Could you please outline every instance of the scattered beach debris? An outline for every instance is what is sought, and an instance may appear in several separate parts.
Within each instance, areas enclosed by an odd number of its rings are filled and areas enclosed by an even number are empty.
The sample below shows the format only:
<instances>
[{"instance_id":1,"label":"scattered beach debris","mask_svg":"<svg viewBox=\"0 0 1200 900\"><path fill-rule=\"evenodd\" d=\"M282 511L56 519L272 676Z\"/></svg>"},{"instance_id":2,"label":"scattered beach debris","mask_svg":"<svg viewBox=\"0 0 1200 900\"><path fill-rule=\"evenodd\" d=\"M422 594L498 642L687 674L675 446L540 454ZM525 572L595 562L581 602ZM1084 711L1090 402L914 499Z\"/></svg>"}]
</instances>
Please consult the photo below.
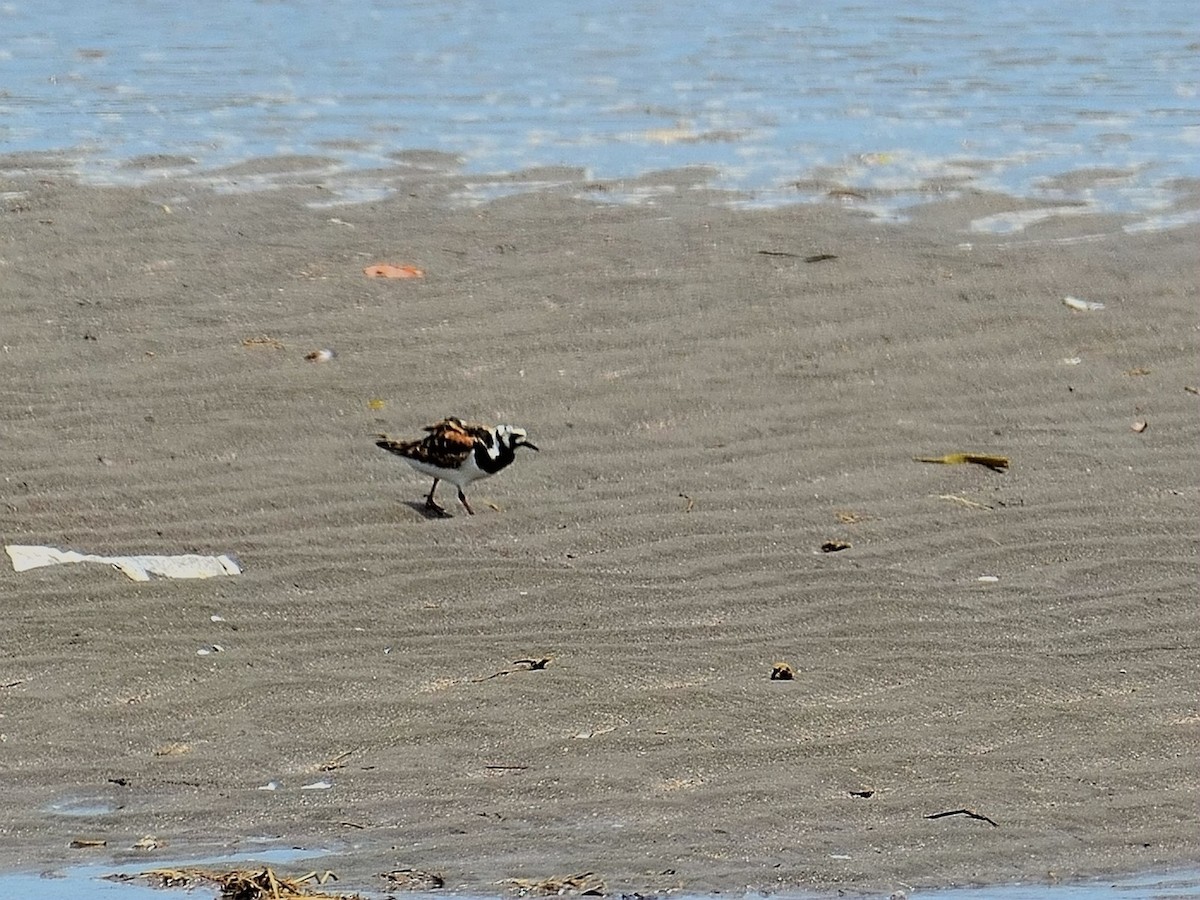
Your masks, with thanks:
<instances>
[{"instance_id":1,"label":"scattered beach debris","mask_svg":"<svg viewBox=\"0 0 1200 900\"><path fill-rule=\"evenodd\" d=\"M282 350L286 348L283 343L277 339L264 335L257 336L246 338L241 341L242 346L248 349L267 349Z\"/></svg>"},{"instance_id":2,"label":"scattered beach debris","mask_svg":"<svg viewBox=\"0 0 1200 900\"><path fill-rule=\"evenodd\" d=\"M865 201L869 198L865 193L855 190L840 188L827 190L826 196L832 199L849 200L860 200Z\"/></svg>"},{"instance_id":3,"label":"scattered beach debris","mask_svg":"<svg viewBox=\"0 0 1200 900\"><path fill-rule=\"evenodd\" d=\"M1003 472L1008 469L1010 462L1009 458L1002 456L971 453L951 453L938 457L913 457L914 461L925 463L948 465L955 465L971 463L983 466L998 472Z\"/></svg>"},{"instance_id":4,"label":"scattered beach debris","mask_svg":"<svg viewBox=\"0 0 1200 900\"><path fill-rule=\"evenodd\" d=\"M1062 302L1072 310L1088 312L1103 310L1106 304L1081 299L1071 296L1065 296Z\"/></svg>"},{"instance_id":5,"label":"scattered beach debris","mask_svg":"<svg viewBox=\"0 0 1200 900\"><path fill-rule=\"evenodd\" d=\"M149 581L151 574L177 579L206 578L217 576L241 574L241 569L230 555L204 556L191 554L172 556L140 555L134 556L101 556L61 550L46 546L7 545L6 549L16 572L58 564L82 562L104 563L116 568L132 580L140 582Z\"/></svg>"},{"instance_id":6,"label":"scattered beach debris","mask_svg":"<svg viewBox=\"0 0 1200 900\"><path fill-rule=\"evenodd\" d=\"M867 799L873 796L876 792L874 789L867 789L852 790L848 791L849 796L856 798Z\"/></svg>"},{"instance_id":7,"label":"scattered beach debris","mask_svg":"<svg viewBox=\"0 0 1200 900\"><path fill-rule=\"evenodd\" d=\"M1144 420L1138 420L1131 424L1131 430L1139 434L1145 431L1148 427L1148 423Z\"/></svg>"},{"instance_id":8,"label":"scattered beach debris","mask_svg":"<svg viewBox=\"0 0 1200 900\"><path fill-rule=\"evenodd\" d=\"M425 274L423 270L415 266L407 264L398 265L383 263L366 267L363 271L366 276L370 278L401 279L422 278Z\"/></svg>"},{"instance_id":9,"label":"scattered beach debris","mask_svg":"<svg viewBox=\"0 0 1200 900\"><path fill-rule=\"evenodd\" d=\"M82 849L101 848L107 846L107 841L103 839L74 839L70 841L68 846L72 849Z\"/></svg>"},{"instance_id":10,"label":"scattered beach debris","mask_svg":"<svg viewBox=\"0 0 1200 900\"><path fill-rule=\"evenodd\" d=\"M838 259L837 255L829 253L818 253L802 257L799 253L777 250L762 249L755 251L760 255L771 257L784 258L802 258L804 262L809 264Z\"/></svg>"},{"instance_id":11,"label":"scattered beach debris","mask_svg":"<svg viewBox=\"0 0 1200 900\"><path fill-rule=\"evenodd\" d=\"M571 739L580 739L585 740L616 731L618 728L628 726L628 722L624 721L619 723L613 723L588 730L582 730L570 735Z\"/></svg>"},{"instance_id":12,"label":"scattered beach debris","mask_svg":"<svg viewBox=\"0 0 1200 900\"><path fill-rule=\"evenodd\" d=\"M296 877L280 876L269 867L259 871L236 870L224 873L197 869L159 869L142 872L137 877L145 880L155 887L188 889L201 885L215 885L220 891L219 900L294 900L299 897L308 900L365 900L360 893L332 893L309 890L310 883L322 887L328 882L337 880L336 874L330 871L309 873ZM122 880L131 880L127 877L114 876Z\"/></svg>"},{"instance_id":13,"label":"scattered beach debris","mask_svg":"<svg viewBox=\"0 0 1200 900\"><path fill-rule=\"evenodd\" d=\"M685 513L690 513L694 508L695 504L694 499L685 493L680 492L678 496L686 501Z\"/></svg>"},{"instance_id":14,"label":"scattered beach debris","mask_svg":"<svg viewBox=\"0 0 1200 900\"><path fill-rule=\"evenodd\" d=\"M1144 367L1136 367L1126 371L1124 374L1129 377L1139 377L1146 376L1151 374L1151 370Z\"/></svg>"},{"instance_id":15,"label":"scattered beach debris","mask_svg":"<svg viewBox=\"0 0 1200 900\"><path fill-rule=\"evenodd\" d=\"M770 680L795 680L795 673L792 667L786 662L781 661L774 663L770 676Z\"/></svg>"},{"instance_id":16,"label":"scattered beach debris","mask_svg":"<svg viewBox=\"0 0 1200 900\"><path fill-rule=\"evenodd\" d=\"M500 670L482 678L472 679L476 683L511 674L517 671L524 671L545 670L553 657L516 659L510 664L515 668Z\"/></svg>"},{"instance_id":17,"label":"scattered beach debris","mask_svg":"<svg viewBox=\"0 0 1200 900\"><path fill-rule=\"evenodd\" d=\"M218 644L214 644L207 647L203 647L197 650L197 656L207 656L216 653L224 652L224 647Z\"/></svg>"},{"instance_id":18,"label":"scattered beach debris","mask_svg":"<svg viewBox=\"0 0 1200 900\"><path fill-rule=\"evenodd\" d=\"M491 776L503 775L509 773L526 771L530 768L529 765L521 764L483 764L484 773Z\"/></svg>"},{"instance_id":19,"label":"scattered beach debris","mask_svg":"<svg viewBox=\"0 0 1200 900\"><path fill-rule=\"evenodd\" d=\"M338 769L345 768L345 760L351 756L355 751L353 750L346 750L337 754L325 762L317 766L317 771L333 771Z\"/></svg>"},{"instance_id":20,"label":"scattered beach debris","mask_svg":"<svg viewBox=\"0 0 1200 900\"><path fill-rule=\"evenodd\" d=\"M153 751L154 756L159 757L184 755L191 751L191 747L187 743L179 742L173 742L162 745Z\"/></svg>"},{"instance_id":21,"label":"scattered beach debris","mask_svg":"<svg viewBox=\"0 0 1200 900\"><path fill-rule=\"evenodd\" d=\"M998 823L989 817L968 808L961 808L925 815L924 818L929 819L938 819L953 816L963 816L974 819L987 822L994 827L999 827Z\"/></svg>"},{"instance_id":22,"label":"scattered beach debris","mask_svg":"<svg viewBox=\"0 0 1200 900\"><path fill-rule=\"evenodd\" d=\"M851 511L838 511L834 513L836 519L843 524L856 524L873 518L867 515L858 513Z\"/></svg>"},{"instance_id":23,"label":"scattered beach debris","mask_svg":"<svg viewBox=\"0 0 1200 900\"><path fill-rule=\"evenodd\" d=\"M330 361L335 357L335 352L331 349L325 348L311 351L305 354L305 360L317 363L322 363Z\"/></svg>"},{"instance_id":24,"label":"scattered beach debris","mask_svg":"<svg viewBox=\"0 0 1200 900\"><path fill-rule=\"evenodd\" d=\"M152 851L165 847L167 843L147 834L131 846L131 850L148 851Z\"/></svg>"},{"instance_id":25,"label":"scattered beach debris","mask_svg":"<svg viewBox=\"0 0 1200 900\"><path fill-rule=\"evenodd\" d=\"M852 545L848 542L843 540L831 539L823 542L820 546L821 553L831 553L849 549Z\"/></svg>"},{"instance_id":26,"label":"scattered beach debris","mask_svg":"<svg viewBox=\"0 0 1200 900\"><path fill-rule=\"evenodd\" d=\"M386 405L386 401L379 398L372 398L368 400L367 405L370 410L377 411L384 409Z\"/></svg>"},{"instance_id":27,"label":"scattered beach debris","mask_svg":"<svg viewBox=\"0 0 1200 900\"><path fill-rule=\"evenodd\" d=\"M550 877L542 880L511 878L501 880L495 884L509 886L518 897L532 896L558 896L569 895L592 896L604 896L607 889L604 881L593 872L585 872L577 874L557 877Z\"/></svg>"},{"instance_id":28,"label":"scattered beach debris","mask_svg":"<svg viewBox=\"0 0 1200 900\"><path fill-rule=\"evenodd\" d=\"M327 790L332 789L333 785L329 780L320 780L308 784L302 785L300 789L303 790Z\"/></svg>"},{"instance_id":29,"label":"scattered beach debris","mask_svg":"<svg viewBox=\"0 0 1200 900\"><path fill-rule=\"evenodd\" d=\"M388 881L390 889L409 890L414 891L440 889L445 886L445 878L439 874L411 868L406 867L379 874Z\"/></svg>"},{"instance_id":30,"label":"scattered beach debris","mask_svg":"<svg viewBox=\"0 0 1200 900\"><path fill-rule=\"evenodd\" d=\"M1059 359L1060 364L1073 366L1080 365L1083 361L1081 357L1070 357L1066 358Z\"/></svg>"},{"instance_id":31,"label":"scattered beach debris","mask_svg":"<svg viewBox=\"0 0 1200 900\"><path fill-rule=\"evenodd\" d=\"M1200 395L1200 388L1193 386L1189 385L1185 385L1184 388L1185 391L1195 395Z\"/></svg>"},{"instance_id":32,"label":"scattered beach debris","mask_svg":"<svg viewBox=\"0 0 1200 900\"><path fill-rule=\"evenodd\" d=\"M257 790L272 792L278 790L281 786L278 781L272 780L265 784L257 787Z\"/></svg>"},{"instance_id":33,"label":"scattered beach debris","mask_svg":"<svg viewBox=\"0 0 1200 900\"><path fill-rule=\"evenodd\" d=\"M971 500L962 496L951 494L939 495L939 499L955 502L973 509L994 509L990 505Z\"/></svg>"},{"instance_id":34,"label":"scattered beach debris","mask_svg":"<svg viewBox=\"0 0 1200 900\"><path fill-rule=\"evenodd\" d=\"M992 575L982 575L977 577L976 581L983 583L998 583L1000 580L998 576Z\"/></svg>"}]
</instances>

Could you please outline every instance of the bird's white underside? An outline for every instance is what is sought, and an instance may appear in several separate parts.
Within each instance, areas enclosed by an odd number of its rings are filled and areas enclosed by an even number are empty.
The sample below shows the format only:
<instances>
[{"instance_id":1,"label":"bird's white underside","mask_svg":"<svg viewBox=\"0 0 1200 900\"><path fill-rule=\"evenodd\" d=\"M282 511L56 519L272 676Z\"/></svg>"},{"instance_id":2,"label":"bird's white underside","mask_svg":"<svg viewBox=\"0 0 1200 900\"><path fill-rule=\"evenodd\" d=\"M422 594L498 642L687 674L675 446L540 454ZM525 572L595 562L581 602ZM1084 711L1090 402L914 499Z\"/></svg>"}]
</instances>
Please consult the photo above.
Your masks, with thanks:
<instances>
[{"instance_id":1,"label":"bird's white underside","mask_svg":"<svg viewBox=\"0 0 1200 900\"><path fill-rule=\"evenodd\" d=\"M473 450L459 468L446 468L406 457L405 461L417 471L428 476L446 481L461 489L475 481L488 476L488 473L483 471L476 465Z\"/></svg>"}]
</instances>

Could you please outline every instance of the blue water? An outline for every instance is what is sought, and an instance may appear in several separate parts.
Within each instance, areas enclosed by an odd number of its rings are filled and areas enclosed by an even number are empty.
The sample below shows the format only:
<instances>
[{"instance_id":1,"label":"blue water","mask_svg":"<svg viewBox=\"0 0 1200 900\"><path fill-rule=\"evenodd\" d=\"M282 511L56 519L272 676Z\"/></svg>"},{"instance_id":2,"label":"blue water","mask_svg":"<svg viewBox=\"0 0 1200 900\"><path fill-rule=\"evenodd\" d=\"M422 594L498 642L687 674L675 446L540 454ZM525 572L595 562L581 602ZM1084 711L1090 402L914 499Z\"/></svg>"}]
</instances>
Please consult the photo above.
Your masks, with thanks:
<instances>
[{"instance_id":1,"label":"blue water","mask_svg":"<svg viewBox=\"0 0 1200 900\"><path fill-rule=\"evenodd\" d=\"M1175 208L1180 179L1200 179L1200 21L1192 3L1115 0L1045 3L830 0L749 4L736 0L620 0L535 4L518 0L395 2L380 0L227 0L218 4L181 4L130 0L9 0L0 4L0 152L62 151L83 176L98 181L154 177L121 164L148 155L178 155L176 172L195 173L258 157L297 154L329 158L324 175L370 171L399 151L433 149L461 157L463 172L481 174L560 165L583 168L592 179L626 178L653 170L705 164L716 169L712 185L746 192L745 203L771 204L823 196L828 183L871 192L890 211L929 197L933 188L981 187L1052 202L1078 202L1167 224L1189 213ZM1102 171L1080 184L1054 182L1054 177L1090 168Z\"/></svg>"},{"instance_id":2,"label":"blue water","mask_svg":"<svg viewBox=\"0 0 1200 900\"><path fill-rule=\"evenodd\" d=\"M215 900L215 890L201 887L188 890L164 890L149 887L140 882L115 882L104 878L116 872L134 874L148 869L197 866L216 869L291 864L285 871L293 875L297 859L311 855L301 851L282 850L242 854L226 858L184 862L148 862L109 866L78 866L42 874L0 874L0 900L169 900L174 897L195 900ZM1200 871L1174 875L1153 875L1060 885L1011 885L908 892L908 900L1194 900L1200 896ZM404 892L412 900L435 900L446 892ZM799 895L779 894L777 900L817 900L821 895ZM454 895L469 900L501 900L478 895ZM678 900L707 900L703 895L684 895ZM372 892L366 896L391 896L390 892Z\"/></svg>"},{"instance_id":3,"label":"blue water","mask_svg":"<svg viewBox=\"0 0 1200 900\"><path fill-rule=\"evenodd\" d=\"M211 868L218 871L263 866L284 867L289 875L301 874L293 870L307 860L323 855L323 851L308 851L293 849L264 849L225 856L184 861L147 859L137 863L76 865L39 873L0 873L0 900L145 900L179 898L194 900L211 900L219 893L214 887L201 885L191 889L170 891L153 887L143 881L115 881L107 877L116 874L135 875L153 869L188 868Z\"/></svg>"}]
</instances>

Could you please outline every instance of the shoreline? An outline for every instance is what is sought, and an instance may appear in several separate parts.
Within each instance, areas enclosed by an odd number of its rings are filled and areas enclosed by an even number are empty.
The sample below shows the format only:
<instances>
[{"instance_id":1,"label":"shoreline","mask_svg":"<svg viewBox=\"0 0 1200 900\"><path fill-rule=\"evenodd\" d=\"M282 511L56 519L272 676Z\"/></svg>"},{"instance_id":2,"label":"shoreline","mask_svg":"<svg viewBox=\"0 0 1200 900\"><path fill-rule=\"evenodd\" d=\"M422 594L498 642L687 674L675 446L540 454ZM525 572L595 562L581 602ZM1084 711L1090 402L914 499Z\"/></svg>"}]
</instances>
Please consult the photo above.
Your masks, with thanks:
<instances>
[{"instance_id":1,"label":"shoreline","mask_svg":"<svg viewBox=\"0 0 1200 900\"><path fill-rule=\"evenodd\" d=\"M722 169L715 163L660 170L649 169L624 177L597 177L585 168L568 165L539 165L503 172L470 171L465 157L441 151L417 149L381 154L374 165L353 164L332 155L296 154L248 158L219 165L205 165L194 157L164 153L105 163L99 172L86 170L81 154L65 151L0 153L0 176L20 179L61 177L85 187L141 190L169 184L193 191L244 194L267 191L317 189L305 204L334 211L396 199L414 186L439 194L452 206L476 207L518 196L553 194L603 205L637 205L669 202L684 194L692 200L747 211L833 206L878 223L905 225L938 216L943 209L988 207L995 210L976 217L964 228L974 236L1010 238L1075 220L1127 233L1156 232L1200 224L1200 179L1175 177L1154 188L1169 195L1146 207L1113 206L1114 198L1103 199L1103 186L1122 181L1122 171L1087 165L1047 180L1042 190L1027 194L1007 193L997 186L978 182L972 173L983 161L945 160L946 171L929 173L886 187L862 186L836 167L822 166L783 182L749 188L722 185ZM1137 175L1137 168L1124 172L1124 178Z\"/></svg>"},{"instance_id":2,"label":"shoreline","mask_svg":"<svg viewBox=\"0 0 1200 900\"><path fill-rule=\"evenodd\" d=\"M166 843L153 857L262 834L347 849L330 857L343 883L372 887L378 872L411 865L474 891L500 880L596 871L613 891L856 890L1157 871L1195 861L1198 798L1193 677L1200 660L1192 602L1197 564L1195 249L1200 227L1124 235L1120 217L1034 222L1018 240L963 231L973 220L1022 207L1023 201L974 194L929 207L897 227L828 204L745 211L724 207L686 171L653 176L671 188L643 205L586 204L559 190L519 194L472 207L449 204L459 176L407 173L389 199L324 209L319 182L234 194L169 180L138 188L89 188L65 178L5 178L0 242L0 422L7 450L4 544L44 544L87 553L234 553L244 572L235 578L134 583L100 566L0 572L15 625L0 642L5 774L11 806L0 816L5 870L73 864L69 840L94 837L123 848L150 834ZM374 432L410 433L446 414L523 425L541 448L471 494L479 515L431 522L415 512L429 484L372 447ZM912 461L957 451L1009 456L1008 472ZM389 282L362 274L376 262L419 265L424 278ZM103 815L56 816L53 804L104 802ZM966 807L997 822L928 817ZM1066 295L1105 304L1095 313L1067 309ZM515 671L513 660L546 657L545 670ZM792 665L795 681L770 681L776 661ZM337 355L317 365L304 354L324 347Z\"/></svg>"}]
</instances>

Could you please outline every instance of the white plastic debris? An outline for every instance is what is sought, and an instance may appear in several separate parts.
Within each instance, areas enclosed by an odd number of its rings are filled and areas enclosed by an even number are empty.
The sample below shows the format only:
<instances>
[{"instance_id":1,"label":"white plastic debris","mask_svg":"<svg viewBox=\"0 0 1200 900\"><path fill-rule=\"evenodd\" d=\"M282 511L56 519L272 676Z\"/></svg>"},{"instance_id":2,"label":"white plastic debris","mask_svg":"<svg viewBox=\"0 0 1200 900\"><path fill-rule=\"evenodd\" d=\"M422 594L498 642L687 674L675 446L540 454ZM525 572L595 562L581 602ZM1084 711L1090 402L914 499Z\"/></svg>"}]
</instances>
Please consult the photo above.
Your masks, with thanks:
<instances>
[{"instance_id":1,"label":"white plastic debris","mask_svg":"<svg viewBox=\"0 0 1200 900\"><path fill-rule=\"evenodd\" d=\"M327 780L323 780L300 786L302 790L327 790L332 788L333 784Z\"/></svg>"},{"instance_id":2,"label":"white plastic debris","mask_svg":"<svg viewBox=\"0 0 1200 900\"><path fill-rule=\"evenodd\" d=\"M998 576L992 575L982 575L977 578L977 582L988 583L996 583L1000 580Z\"/></svg>"},{"instance_id":3,"label":"white plastic debris","mask_svg":"<svg viewBox=\"0 0 1200 900\"><path fill-rule=\"evenodd\" d=\"M279 782L273 780L265 784L258 787L257 790L264 791L274 791L278 790L280 786Z\"/></svg>"},{"instance_id":4,"label":"white plastic debris","mask_svg":"<svg viewBox=\"0 0 1200 900\"><path fill-rule=\"evenodd\" d=\"M1097 311L1105 309L1105 305L1102 303L1080 299L1072 296L1068 296L1063 299L1063 303L1068 307L1077 311Z\"/></svg>"},{"instance_id":5,"label":"white plastic debris","mask_svg":"<svg viewBox=\"0 0 1200 900\"><path fill-rule=\"evenodd\" d=\"M242 574L239 565L228 555L212 556L190 555L164 556L145 555L131 556L101 556L61 550L46 546L6 545L5 549L11 559L14 571L19 572L51 565L82 562L104 563L116 568L133 581L149 581L151 574L177 579L206 578L217 576Z\"/></svg>"}]
</instances>

